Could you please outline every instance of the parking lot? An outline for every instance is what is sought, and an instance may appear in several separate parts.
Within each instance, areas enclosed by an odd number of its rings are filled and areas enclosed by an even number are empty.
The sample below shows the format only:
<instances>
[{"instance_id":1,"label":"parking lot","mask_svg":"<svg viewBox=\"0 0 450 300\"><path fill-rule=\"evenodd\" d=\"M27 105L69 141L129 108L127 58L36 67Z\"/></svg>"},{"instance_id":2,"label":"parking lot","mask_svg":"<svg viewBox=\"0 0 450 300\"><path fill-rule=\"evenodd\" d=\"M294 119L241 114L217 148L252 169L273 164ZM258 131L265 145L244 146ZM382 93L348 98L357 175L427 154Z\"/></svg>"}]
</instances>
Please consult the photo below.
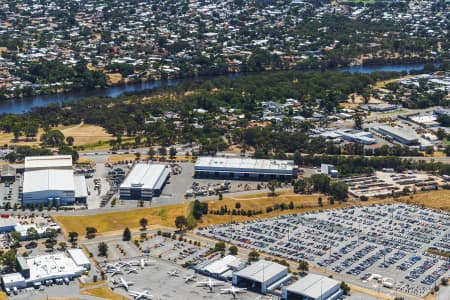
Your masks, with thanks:
<instances>
[{"instance_id":1,"label":"parking lot","mask_svg":"<svg viewBox=\"0 0 450 300\"><path fill-rule=\"evenodd\" d=\"M200 234L248 248L296 261L305 260L327 271L357 279L358 284L375 290L381 286L395 289L415 296L424 296L431 290L441 277L450 275L450 259L428 253L430 246L442 251L450 252L449 238L450 234L450 216L445 213L403 204L382 204L369 206L349 208L284 216L238 224L225 224L197 230Z\"/></svg>"}]
</instances>

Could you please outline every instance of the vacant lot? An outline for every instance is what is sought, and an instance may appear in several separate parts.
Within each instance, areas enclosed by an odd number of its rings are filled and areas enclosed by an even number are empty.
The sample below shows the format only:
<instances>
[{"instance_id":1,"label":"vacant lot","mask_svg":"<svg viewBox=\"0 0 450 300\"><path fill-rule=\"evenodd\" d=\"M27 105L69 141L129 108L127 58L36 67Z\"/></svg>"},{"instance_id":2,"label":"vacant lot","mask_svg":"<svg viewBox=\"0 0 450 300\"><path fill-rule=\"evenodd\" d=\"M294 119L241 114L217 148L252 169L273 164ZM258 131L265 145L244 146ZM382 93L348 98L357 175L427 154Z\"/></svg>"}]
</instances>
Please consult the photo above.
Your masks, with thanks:
<instances>
[{"instance_id":1,"label":"vacant lot","mask_svg":"<svg viewBox=\"0 0 450 300\"><path fill-rule=\"evenodd\" d=\"M85 227L95 227L99 234L112 233L120 234L125 227L137 230L140 226L138 221L142 218L146 218L150 227L170 227L175 228L175 217L182 215L186 216L188 212L188 203L182 203L174 205L150 208L135 209L127 211L115 212L94 215L80 216L54 216L55 220L61 225L65 234L72 231L78 232L82 238L85 234ZM296 195L290 192L284 191L277 194L279 195L272 197L265 193L254 194L221 200L215 200L207 201L210 210L220 210L220 206L226 206L230 209L234 209L239 201L240 208L246 211L251 210L262 210L263 213L252 217L236 215L231 217L231 215L221 215L209 214L204 216L197 226L204 226L229 222L232 218L233 221L243 221L291 213L304 212L314 210L319 208L318 201L318 195ZM291 200L295 208L291 210L276 210L266 214L266 208L283 203L288 205ZM325 209L349 206L355 204L351 202L339 204L330 205L324 196L323 197L323 207L320 209ZM366 203L381 202L379 201L371 201Z\"/></svg>"},{"instance_id":2,"label":"vacant lot","mask_svg":"<svg viewBox=\"0 0 450 300\"><path fill-rule=\"evenodd\" d=\"M74 145L81 145L92 144L105 141L112 139L112 135L108 134L105 129L99 126L83 124L79 124L79 125L68 127L61 129L62 133L67 137L70 136L74 137Z\"/></svg>"},{"instance_id":3,"label":"vacant lot","mask_svg":"<svg viewBox=\"0 0 450 300\"><path fill-rule=\"evenodd\" d=\"M433 191L421 193L416 194L411 197L402 197L399 199L403 202L409 202L413 204L422 205L430 208L443 210L449 212L450 212L450 190L439 190L437 191Z\"/></svg>"}]
</instances>

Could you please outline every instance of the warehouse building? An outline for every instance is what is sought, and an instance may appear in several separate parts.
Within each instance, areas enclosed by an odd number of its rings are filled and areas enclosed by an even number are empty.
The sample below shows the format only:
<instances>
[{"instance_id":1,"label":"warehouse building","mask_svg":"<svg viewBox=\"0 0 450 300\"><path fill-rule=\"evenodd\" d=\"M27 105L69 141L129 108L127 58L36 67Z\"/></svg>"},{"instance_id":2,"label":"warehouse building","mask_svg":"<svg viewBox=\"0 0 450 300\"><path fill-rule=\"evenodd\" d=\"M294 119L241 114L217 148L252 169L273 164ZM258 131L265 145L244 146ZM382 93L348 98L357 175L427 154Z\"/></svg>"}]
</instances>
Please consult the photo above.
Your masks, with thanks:
<instances>
[{"instance_id":1,"label":"warehouse building","mask_svg":"<svg viewBox=\"0 0 450 300\"><path fill-rule=\"evenodd\" d=\"M197 272L208 276L225 280L231 279L233 272L242 269L246 264L246 262L233 255L228 255L221 258L217 259L213 261L207 260L195 266L194 268Z\"/></svg>"},{"instance_id":2,"label":"warehouse building","mask_svg":"<svg viewBox=\"0 0 450 300\"><path fill-rule=\"evenodd\" d=\"M337 281L327 277L319 275L313 274L308 274L308 275L288 286L283 288L283 292L282 299L289 300L334 300L340 298L344 292L340 288L340 283Z\"/></svg>"},{"instance_id":3,"label":"warehouse building","mask_svg":"<svg viewBox=\"0 0 450 300\"><path fill-rule=\"evenodd\" d=\"M288 267L282 265L274 262L264 260L260 260L237 272L233 273L232 283L236 286L243 287L265 294L267 291L268 287L274 284L279 281L284 281L284 277L285 278L289 276L288 271Z\"/></svg>"},{"instance_id":4,"label":"warehouse building","mask_svg":"<svg viewBox=\"0 0 450 300\"><path fill-rule=\"evenodd\" d=\"M418 137L412 134L405 130L401 130L397 128L387 125L381 125L383 126L374 127L373 129L383 135L391 138L396 141L405 145L417 145L418 143Z\"/></svg>"},{"instance_id":5,"label":"warehouse building","mask_svg":"<svg viewBox=\"0 0 450 300\"><path fill-rule=\"evenodd\" d=\"M74 175L72 167L72 157L69 155L60 155L58 156L49 156L25 157L25 168L22 193L22 201L23 205L52 205L59 206L72 205L76 203L85 205L87 197L87 188L84 176Z\"/></svg>"},{"instance_id":6,"label":"warehouse building","mask_svg":"<svg viewBox=\"0 0 450 300\"><path fill-rule=\"evenodd\" d=\"M120 187L120 198L128 200L150 200L152 197L160 195L166 183L170 176L171 169L168 165L148 164L136 164L123 182Z\"/></svg>"},{"instance_id":7,"label":"warehouse building","mask_svg":"<svg viewBox=\"0 0 450 300\"><path fill-rule=\"evenodd\" d=\"M245 180L269 180L273 179L284 180L289 180L297 177L298 169L291 160L276 160L262 159L240 158L214 157L199 157L195 165L195 176L201 178L219 178Z\"/></svg>"},{"instance_id":8,"label":"warehouse building","mask_svg":"<svg viewBox=\"0 0 450 300\"><path fill-rule=\"evenodd\" d=\"M91 268L91 263L86 255L83 251L82 249L71 249L67 250L69 256L78 267L82 267L87 270L90 270Z\"/></svg>"},{"instance_id":9,"label":"warehouse building","mask_svg":"<svg viewBox=\"0 0 450 300\"><path fill-rule=\"evenodd\" d=\"M74 260L66 256L62 253L56 253L54 254L44 255L33 257L17 257L18 273L13 273L2 275L2 283L5 289L32 287L38 287L45 284L50 280L70 280L80 276L86 269L83 267L77 265Z\"/></svg>"},{"instance_id":10,"label":"warehouse building","mask_svg":"<svg viewBox=\"0 0 450 300\"><path fill-rule=\"evenodd\" d=\"M14 231L15 225L16 227L16 221L8 216L6 215L2 215L0 219L0 233L5 233Z\"/></svg>"},{"instance_id":11,"label":"warehouse building","mask_svg":"<svg viewBox=\"0 0 450 300\"><path fill-rule=\"evenodd\" d=\"M25 171L38 170L55 169L59 169L72 170L72 155L57 155L55 156L30 156L25 158Z\"/></svg>"}]
</instances>

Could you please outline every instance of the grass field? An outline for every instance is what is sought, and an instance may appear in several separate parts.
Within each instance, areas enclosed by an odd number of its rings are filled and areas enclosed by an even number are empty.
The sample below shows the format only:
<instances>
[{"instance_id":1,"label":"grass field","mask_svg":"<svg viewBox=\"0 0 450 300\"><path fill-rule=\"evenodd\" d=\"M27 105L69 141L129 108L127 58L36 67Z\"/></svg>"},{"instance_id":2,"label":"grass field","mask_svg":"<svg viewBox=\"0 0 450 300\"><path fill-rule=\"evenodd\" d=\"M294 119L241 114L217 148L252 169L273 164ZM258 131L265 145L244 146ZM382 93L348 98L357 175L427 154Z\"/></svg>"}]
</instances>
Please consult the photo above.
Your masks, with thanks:
<instances>
[{"instance_id":1,"label":"grass field","mask_svg":"<svg viewBox=\"0 0 450 300\"><path fill-rule=\"evenodd\" d=\"M99 126L83 124L79 124L72 126L60 126L56 128L60 130L64 135L66 137L70 136L74 137L74 145L80 145L93 144L95 143L109 141L113 137L107 133L105 129ZM36 136L33 140L31 139L27 139L22 136L15 142L13 133L0 132L0 145L8 144L11 145L19 145L38 146L40 143L40 137L44 132L42 128L40 128Z\"/></svg>"},{"instance_id":2,"label":"grass field","mask_svg":"<svg viewBox=\"0 0 450 300\"><path fill-rule=\"evenodd\" d=\"M102 286L102 287L93 288L84 290L81 292L82 294L96 297L104 299L116 300L131 299L123 296L113 292L110 288L106 286Z\"/></svg>"},{"instance_id":3,"label":"grass field","mask_svg":"<svg viewBox=\"0 0 450 300\"><path fill-rule=\"evenodd\" d=\"M120 82L123 78L121 74L119 73L106 73L107 78L110 83L112 84L116 84Z\"/></svg>"},{"instance_id":4,"label":"grass field","mask_svg":"<svg viewBox=\"0 0 450 300\"><path fill-rule=\"evenodd\" d=\"M80 125L72 126L68 127L61 130L65 137L71 136L74 137L74 145L78 146L81 145L91 144L105 141L109 141L113 136L107 133L105 129L99 126L84 124L78 124Z\"/></svg>"},{"instance_id":5,"label":"grass field","mask_svg":"<svg viewBox=\"0 0 450 300\"><path fill-rule=\"evenodd\" d=\"M182 215L186 216L189 210L187 202L175 205L151 208L144 208L131 210L124 212L114 212L94 215L80 216L55 216L54 218L62 227L64 234L73 231L78 232L81 238L85 235L85 228L91 226L96 228L99 235L115 233L120 234L126 226L135 231L140 227L139 222L140 218L146 218L150 227L175 227L174 223L176 216ZM235 221L243 221L279 215L282 214L304 212L314 210L318 208L318 195L296 195L290 192L284 191L273 197L269 196L265 193L253 194L239 197L208 201L209 210L219 210L221 206L226 206L231 209L235 208L236 203L240 202L240 209L249 210L257 210L261 209L263 213L253 217L241 216L219 215L209 214L204 216L197 226L204 226L229 222L231 218ZM296 209L282 211L278 210L270 213L266 213L266 208L272 206L276 203L280 204L284 202L287 206L291 200ZM323 197L323 209L336 208L355 204L351 202L340 204L329 205L325 197ZM365 202L368 203L380 202L380 200Z\"/></svg>"},{"instance_id":6,"label":"grass field","mask_svg":"<svg viewBox=\"0 0 450 300\"><path fill-rule=\"evenodd\" d=\"M409 197L401 197L399 200L403 202L408 202L419 205L423 205L430 208L443 210L449 212L450 212L450 190L439 190L437 191L431 191L417 194L413 195L412 199Z\"/></svg>"}]
</instances>

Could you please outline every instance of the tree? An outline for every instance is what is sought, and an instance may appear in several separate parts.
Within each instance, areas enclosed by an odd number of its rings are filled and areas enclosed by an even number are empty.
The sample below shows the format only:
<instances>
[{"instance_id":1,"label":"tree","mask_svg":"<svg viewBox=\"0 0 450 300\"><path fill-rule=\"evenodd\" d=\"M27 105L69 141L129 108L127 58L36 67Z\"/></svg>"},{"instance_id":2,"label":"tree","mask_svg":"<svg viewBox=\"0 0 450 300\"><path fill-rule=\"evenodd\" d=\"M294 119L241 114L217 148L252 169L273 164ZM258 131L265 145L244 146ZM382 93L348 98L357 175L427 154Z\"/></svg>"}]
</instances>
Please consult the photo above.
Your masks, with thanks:
<instances>
[{"instance_id":1,"label":"tree","mask_svg":"<svg viewBox=\"0 0 450 300\"><path fill-rule=\"evenodd\" d=\"M315 192L326 193L329 191L330 183L330 179L327 175L323 174L313 174L310 178L310 179L312 183L313 189Z\"/></svg>"},{"instance_id":2,"label":"tree","mask_svg":"<svg viewBox=\"0 0 450 300\"><path fill-rule=\"evenodd\" d=\"M143 231L144 229L145 231L148 224L148 220L145 218L141 218L139 222L141 227L142 227Z\"/></svg>"},{"instance_id":3,"label":"tree","mask_svg":"<svg viewBox=\"0 0 450 300\"><path fill-rule=\"evenodd\" d=\"M16 250L14 249L10 249L2 254L1 257L1 261L2 265L6 266L9 270L15 270L16 268Z\"/></svg>"},{"instance_id":4,"label":"tree","mask_svg":"<svg viewBox=\"0 0 450 300\"><path fill-rule=\"evenodd\" d=\"M299 270L303 273L305 273L309 271L309 264L308 262L304 260L300 260L299 262L298 269Z\"/></svg>"},{"instance_id":5,"label":"tree","mask_svg":"<svg viewBox=\"0 0 450 300\"><path fill-rule=\"evenodd\" d=\"M154 160L153 159L156 154L156 152L154 148L152 147L150 147L148 152L149 158L150 160Z\"/></svg>"},{"instance_id":6,"label":"tree","mask_svg":"<svg viewBox=\"0 0 450 300\"><path fill-rule=\"evenodd\" d=\"M321 196L319 196L318 199L318 206L321 207L323 206L323 200Z\"/></svg>"},{"instance_id":7,"label":"tree","mask_svg":"<svg viewBox=\"0 0 450 300\"><path fill-rule=\"evenodd\" d=\"M131 232L129 228L127 227L126 227L123 232L123 241L130 241L131 239Z\"/></svg>"},{"instance_id":8,"label":"tree","mask_svg":"<svg viewBox=\"0 0 450 300\"><path fill-rule=\"evenodd\" d=\"M348 189L348 185L345 183L341 181L333 181L330 185L330 195L334 197L336 200L341 201L345 200L347 197Z\"/></svg>"},{"instance_id":9,"label":"tree","mask_svg":"<svg viewBox=\"0 0 450 300\"><path fill-rule=\"evenodd\" d=\"M236 202L235 204L235 208L238 209L242 208L241 207L241 206L240 202Z\"/></svg>"},{"instance_id":10,"label":"tree","mask_svg":"<svg viewBox=\"0 0 450 300\"><path fill-rule=\"evenodd\" d=\"M236 246L232 245L233 246L230 246L228 250L229 252L229 254L233 255L237 255L238 251L238 248Z\"/></svg>"},{"instance_id":11,"label":"tree","mask_svg":"<svg viewBox=\"0 0 450 300\"><path fill-rule=\"evenodd\" d=\"M350 293L350 288L343 280L340 285L341 290L343 291L344 295L349 295Z\"/></svg>"},{"instance_id":12,"label":"tree","mask_svg":"<svg viewBox=\"0 0 450 300\"><path fill-rule=\"evenodd\" d=\"M279 183L275 180L270 180L268 183L268 187L271 192L271 196L275 196L275 191L278 184Z\"/></svg>"},{"instance_id":13,"label":"tree","mask_svg":"<svg viewBox=\"0 0 450 300\"><path fill-rule=\"evenodd\" d=\"M98 246L99 257L100 256L102 256L107 257L108 248L107 244L104 242L100 242Z\"/></svg>"},{"instance_id":14,"label":"tree","mask_svg":"<svg viewBox=\"0 0 450 300\"><path fill-rule=\"evenodd\" d=\"M90 239L95 238L95 234L97 233L97 229L93 227L86 227L86 238Z\"/></svg>"},{"instance_id":15,"label":"tree","mask_svg":"<svg viewBox=\"0 0 450 300\"><path fill-rule=\"evenodd\" d=\"M259 260L259 258L260 254L255 250L251 250L253 251L249 252L248 257L248 261L250 262Z\"/></svg>"},{"instance_id":16,"label":"tree","mask_svg":"<svg viewBox=\"0 0 450 300\"><path fill-rule=\"evenodd\" d=\"M51 130L47 132L43 134L42 133L40 140L45 144L43 145L47 145L51 147L58 147L63 145L64 143L65 138L63 133L59 130Z\"/></svg>"},{"instance_id":17,"label":"tree","mask_svg":"<svg viewBox=\"0 0 450 300\"><path fill-rule=\"evenodd\" d=\"M38 231L33 227L31 227L27 229L27 238L33 240L38 240L39 238L40 237Z\"/></svg>"},{"instance_id":18,"label":"tree","mask_svg":"<svg viewBox=\"0 0 450 300\"><path fill-rule=\"evenodd\" d=\"M181 231L183 231L184 227L187 226L187 220L185 216L177 216L175 220L175 224L177 228Z\"/></svg>"},{"instance_id":19,"label":"tree","mask_svg":"<svg viewBox=\"0 0 450 300\"><path fill-rule=\"evenodd\" d=\"M68 136L67 138L66 136L66 141L69 146L72 146L74 142L74 137L72 136Z\"/></svg>"},{"instance_id":20,"label":"tree","mask_svg":"<svg viewBox=\"0 0 450 300\"><path fill-rule=\"evenodd\" d=\"M169 152L169 156L171 160L174 160L176 158L177 152L176 148L174 147L170 147Z\"/></svg>"},{"instance_id":21,"label":"tree","mask_svg":"<svg viewBox=\"0 0 450 300\"><path fill-rule=\"evenodd\" d=\"M159 149L158 147L158 152L160 156L165 156L167 155L167 151L166 147L160 147Z\"/></svg>"},{"instance_id":22,"label":"tree","mask_svg":"<svg viewBox=\"0 0 450 300\"><path fill-rule=\"evenodd\" d=\"M60 242L59 245L60 249L63 251L66 249L67 245L65 242Z\"/></svg>"},{"instance_id":23,"label":"tree","mask_svg":"<svg viewBox=\"0 0 450 300\"><path fill-rule=\"evenodd\" d=\"M355 113L353 116L354 124L354 128L357 129L362 129L363 120L361 115L359 113Z\"/></svg>"},{"instance_id":24,"label":"tree","mask_svg":"<svg viewBox=\"0 0 450 300\"><path fill-rule=\"evenodd\" d=\"M76 232L71 231L73 232L69 232L68 237L69 235L69 241L73 244L77 241L78 235L78 233Z\"/></svg>"},{"instance_id":25,"label":"tree","mask_svg":"<svg viewBox=\"0 0 450 300\"><path fill-rule=\"evenodd\" d=\"M226 246L224 242L218 242L215 244L214 251L216 252L220 252L225 251Z\"/></svg>"}]
</instances>

